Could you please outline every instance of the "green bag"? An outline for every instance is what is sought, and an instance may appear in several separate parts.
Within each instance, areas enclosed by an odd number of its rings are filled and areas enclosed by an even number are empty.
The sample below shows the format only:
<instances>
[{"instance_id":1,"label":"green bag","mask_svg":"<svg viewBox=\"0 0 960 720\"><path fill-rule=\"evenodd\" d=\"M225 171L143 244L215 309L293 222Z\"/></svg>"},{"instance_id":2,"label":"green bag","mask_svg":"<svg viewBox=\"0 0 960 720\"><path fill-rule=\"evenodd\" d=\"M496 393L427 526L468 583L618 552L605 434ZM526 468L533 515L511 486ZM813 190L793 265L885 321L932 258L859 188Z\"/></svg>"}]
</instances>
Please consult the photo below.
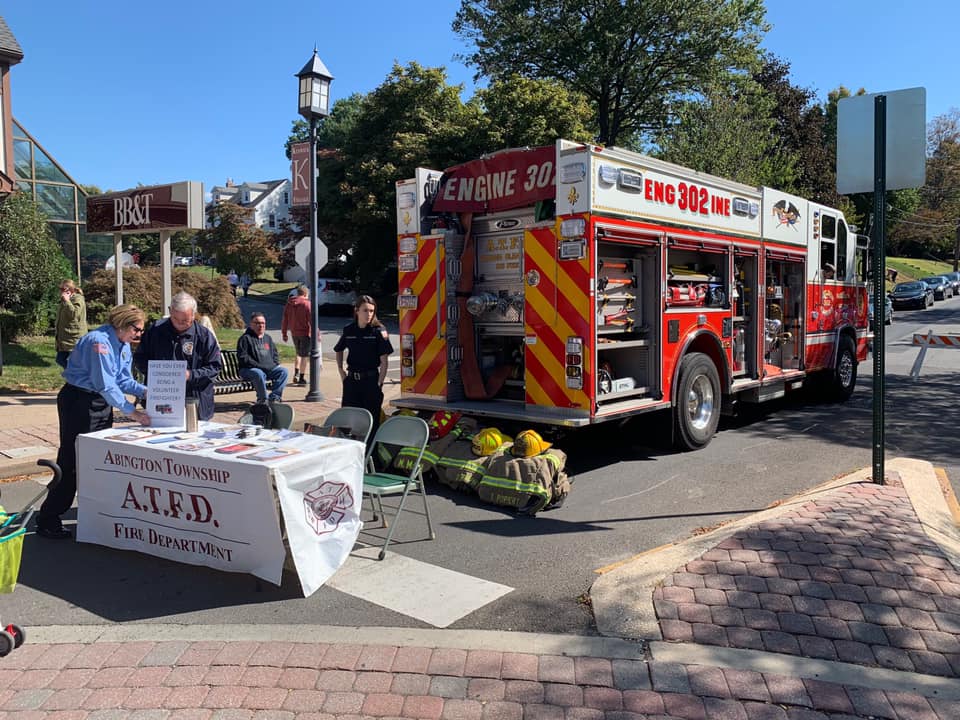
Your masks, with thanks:
<instances>
[{"instance_id":1,"label":"green bag","mask_svg":"<svg viewBox=\"0 0 960 720\"><path fill-rule=\"evenodd\" d=\"M12 593L16 585L22 556L23 540L27 529L22 527L12 533L0 536L0 594ZM7 514L0 506L0 533L18 516L15 514Z\"/></svg>"}]
</instances>

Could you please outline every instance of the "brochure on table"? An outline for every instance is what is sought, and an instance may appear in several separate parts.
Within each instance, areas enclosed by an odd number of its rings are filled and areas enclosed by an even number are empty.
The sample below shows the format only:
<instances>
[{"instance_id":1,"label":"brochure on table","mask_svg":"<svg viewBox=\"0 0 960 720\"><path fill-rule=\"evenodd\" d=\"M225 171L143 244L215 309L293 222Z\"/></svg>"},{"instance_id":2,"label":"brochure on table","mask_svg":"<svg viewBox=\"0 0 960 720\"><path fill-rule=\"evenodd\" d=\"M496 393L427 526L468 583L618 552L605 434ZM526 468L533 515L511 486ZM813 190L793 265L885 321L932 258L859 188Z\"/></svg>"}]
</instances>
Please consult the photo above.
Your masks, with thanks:
<instances>
[{"instance_id":1,"label":"brochure on table","mask_svg":"<svg viewBox=\"0 0 960 720\"><path fill-rule=\"evenodd\" d=\"M147 403L147 412L151 419L151 427L185 427L185 403L187 362L174 360L168 361L150 360L148 364Z\"/></svg>"},{"instance_id":2,"label":"brochure on table","mask_svg":"<svg viewBox=\"0 0 960 720\"><path fill-rule=\"evenodd\" d=\"M197 434L169 428L111 429L81 436L78 443L79 499L77 540L148 553L178 561L236 572L247 572L280 585L284 552L270 479L274 480L291 550L305 597L316 591L344 563L360 531L364 445L358 442L286 430L266 431L255 426L202 423Z\"/></svg>"}]
</instances>

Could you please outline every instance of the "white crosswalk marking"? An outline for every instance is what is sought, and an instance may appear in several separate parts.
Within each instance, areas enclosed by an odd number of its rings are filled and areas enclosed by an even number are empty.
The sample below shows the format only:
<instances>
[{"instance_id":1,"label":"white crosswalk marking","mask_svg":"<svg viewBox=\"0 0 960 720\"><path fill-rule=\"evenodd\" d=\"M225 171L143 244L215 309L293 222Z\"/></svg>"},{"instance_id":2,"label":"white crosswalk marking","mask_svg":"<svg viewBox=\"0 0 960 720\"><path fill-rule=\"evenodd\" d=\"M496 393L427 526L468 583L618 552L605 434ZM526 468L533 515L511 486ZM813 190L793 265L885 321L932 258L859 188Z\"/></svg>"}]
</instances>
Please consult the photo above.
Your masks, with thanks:
<instances>
[{"instance_id":1,"label":"white crosswalk marking","mask_svg":"<svg viewBox=\"0 0 960 720\"><path fill-rule=\"evenodd\" d=\"M383 561L378 561L379 546L356 549L346 562L326 584L334 589L419 620L439 628L444 628L498 598L511 592L513 588L460 573L389 552Z\"/></svg>"}]
</instances>

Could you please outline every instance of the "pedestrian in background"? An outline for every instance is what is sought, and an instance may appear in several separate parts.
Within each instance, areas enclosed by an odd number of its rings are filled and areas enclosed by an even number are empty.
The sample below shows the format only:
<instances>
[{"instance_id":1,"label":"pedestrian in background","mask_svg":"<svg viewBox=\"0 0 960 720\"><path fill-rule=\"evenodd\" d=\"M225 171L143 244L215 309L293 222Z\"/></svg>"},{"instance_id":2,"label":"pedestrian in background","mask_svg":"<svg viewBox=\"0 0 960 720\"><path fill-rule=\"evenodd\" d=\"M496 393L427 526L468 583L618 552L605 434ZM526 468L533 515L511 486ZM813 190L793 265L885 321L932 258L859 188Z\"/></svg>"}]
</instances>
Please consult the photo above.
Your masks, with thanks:
<instances>
[{"instance_id":1,"label":"pedestrian in background","mask_svg":"<svg viewBox=\"0 0 960 720\"><path fill-rule=\"evenodd\" d=\"M247 330L237 341L237 354L240 377L254 384L258 403L268 402L278 402L282 400L282 394L288 378L288 374L285 368L279 364L279 350L269 334L265 333L266 327L265 316L260 312L252 312ZM268 397L266 384L268 380L273 381L273 388Z\"/></svg>"},{"instance_id":2,"label":"pedestrian in background","mask_svg":"<svg viewBox=\"0 0 960 720\"><path fill-rule=\"evenodd\" d=\"M295 294L288 298L283 315L281 329L283 342L288 342L288 333L292 335L296 356L294 364L294 376L293 385L303 386L307 384L305 373L307 369L312 349L312 308L309 299L309 289L302 285L295 289Z\"/></svg>"},{"instance_id":3,"label":"pedestrian in background","mask_svg":"<svg viewBox=\"0 0 960 720\"><path fill-rule=\"evenodd\" d=\"M55 333L56 351L56 363L66 370L68 357L74 349L78 341L88 332L85 303L81 289L70 279L64 279L60 285L60 302L58 308Z\"/></svg>"},{"instance_id":4,"label":"pedestrian in background","mask_svg":"<svg viewBox=\"0 0 960 720\"><path fill-rule=\"evenodd\" d=\"M236 297L237 293L237 288L239 285L239 278L235 270L231 269L227 276L227 279L230 286L232 294Z\"/></svg>"},{"instance_id":5,"label":"pedestrian in background","mask_svg":"<svg viewBox=\"0 0 960 720\"><path fill-rule=\"evenodd\" d=\"M185 384L186 397L198 398L198 419L205 421L212 419L215 411L213 382L222 368L221 350L215 336L196 319L197 301L188 293L182 291L173 296L168 310L169 316L157 322L145 332L134 355L134 362L144 378L148 379L149 364L150 360L173 360L186 361Z\"/></svg>"},{"instance_id":6,"label":"pedestrian in background","mask_svg":"<svg viewBox=\"0 0 960 720\"><path fill-rule=\"evenodd\" d=\"M50 489L37 515L36 531L39 536L52 539L69 539L73 534L63 527L61 517L71 506L76 495L76 440L79 435L109 428L113 426L113 409L116 408L142 425L150 425L150 417L125 397L129 395L142 400L146 394L146 387L133 379L131 372L132 354L130 342L139 338L144 330L145 314L133 304L113 307L108 316L108 323L84 335L70 355L63 375L66 382L57 396L60 443L56 461L61 471L60 481Z\"/></svg>"},{"instance_id":7,"label":"pedestrian in background","mask_svg":"<svg viewBox=\"0 0 960 720\"><path fill-rule=\"evenodd\" d=\"M343 382L342 407L363 407L370 411L374 421L371 433L372 438L379 426L383 397L382 387L387 373L389 357L393 350L387 329L376 316L376 301L368 295L360 295L354 306L354 321L345 327L334 349L339 373ZM344 355L347 351L347 368L344 370Z\"/></svg>"},{"instance_id":8,"label":"pedestrian in background","mask_svg":"<svg viewBox=\"0 0 960 720\"><path fill-rule=\"evenodd\" d=\"M252 284L252 281L250 277L246 272L240 276L240 286L242 289L244 298L248 296L249 289Z\"/></svg>"}]
</instances>

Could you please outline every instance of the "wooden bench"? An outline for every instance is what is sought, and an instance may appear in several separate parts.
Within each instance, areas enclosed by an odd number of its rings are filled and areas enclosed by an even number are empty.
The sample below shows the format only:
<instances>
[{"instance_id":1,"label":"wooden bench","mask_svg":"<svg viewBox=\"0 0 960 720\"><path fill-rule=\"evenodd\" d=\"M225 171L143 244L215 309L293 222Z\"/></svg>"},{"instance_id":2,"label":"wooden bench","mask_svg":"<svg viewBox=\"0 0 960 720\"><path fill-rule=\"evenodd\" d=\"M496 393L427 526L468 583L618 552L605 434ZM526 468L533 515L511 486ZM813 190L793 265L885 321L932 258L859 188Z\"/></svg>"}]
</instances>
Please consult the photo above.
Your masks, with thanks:
<instances>
[{"instance_id":1,"label":"wooden bench","mask_svg":"<svg viewBox=\"0 0 960 720\"><path fill-rule=\"evenodd\" d=\"M222 367L213 384L215 395L253 391L254 387L252 383L241 378L239 371L239 362L236 350L221 349ZM266 383L268 391L273 389L273 382L268 379Z\"/></svg>"}]
</instances>

